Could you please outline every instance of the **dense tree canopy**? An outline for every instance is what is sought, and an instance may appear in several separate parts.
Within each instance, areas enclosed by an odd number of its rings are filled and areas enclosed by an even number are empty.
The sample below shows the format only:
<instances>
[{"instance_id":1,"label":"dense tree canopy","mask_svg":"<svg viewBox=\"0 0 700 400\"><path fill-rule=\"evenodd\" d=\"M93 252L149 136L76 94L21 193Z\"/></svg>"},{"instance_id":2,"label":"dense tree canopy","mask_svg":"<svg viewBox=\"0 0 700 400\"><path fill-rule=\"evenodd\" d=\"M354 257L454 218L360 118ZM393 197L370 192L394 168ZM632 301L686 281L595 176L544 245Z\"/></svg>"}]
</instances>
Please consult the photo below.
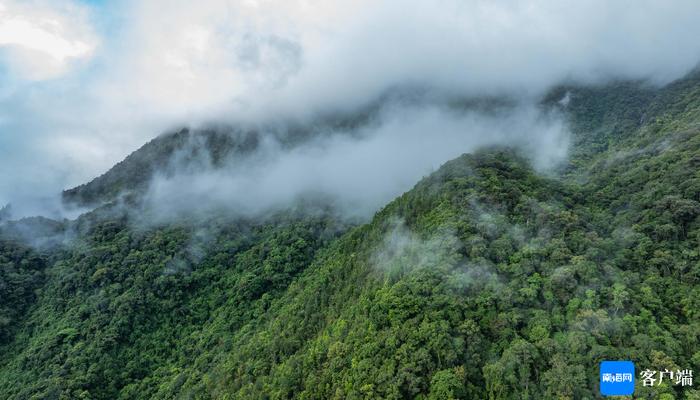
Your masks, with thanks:
<instances>
[{"instance_id":1,"label":"dense tree canopy","mask_svg":"<svg viewBox=\"0 0 700 400\"><path fill-rule=\"evenodd\" d=\"M381 210L367 223L350 227L331 213L283 212L260 220L216 219L194 223L185 221L144 228L116 216L83 216L76 224L77 237L67 246L32 248L6 234L0 243L0 398L131 399L141 398L298 399L598 399L598 363L602 360L630 359L643 368L700 370L700 167L700 79L697 74L658 90L635 82L594 88L563 87L542 104L568 116L574 140L569 166L555 173L534 172L527 159L512 149L488 149L452 160ZM700 391L667 384L645 389L638 382L636 397L700 399ZM567 91L572 99L566 107L554 101Z\"/></svg>"}]
</instances>

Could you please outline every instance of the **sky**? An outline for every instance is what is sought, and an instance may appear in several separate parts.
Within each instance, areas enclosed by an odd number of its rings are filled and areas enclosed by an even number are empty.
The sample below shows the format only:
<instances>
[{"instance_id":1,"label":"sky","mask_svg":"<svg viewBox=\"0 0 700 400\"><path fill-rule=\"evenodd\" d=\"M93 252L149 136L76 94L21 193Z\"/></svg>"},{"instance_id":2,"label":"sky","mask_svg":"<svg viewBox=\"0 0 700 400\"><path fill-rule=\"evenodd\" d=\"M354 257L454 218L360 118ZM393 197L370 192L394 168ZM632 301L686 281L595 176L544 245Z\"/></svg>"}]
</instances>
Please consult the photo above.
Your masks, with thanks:
<instances>
[{"instance_id":1,"label":"sky","mask_svg":"<svg viewBox=\"0 0 700 400\"><path fill-rule=\"evenodd\" d=\"M529 112L532 101L559 82L602 83L612 79L647 79L659 85L680 77L696 66L700 58L700 4L696 1L541 1L418 0L409 2L394 0L288 0L116 1L0 0L0 207L8 202L23 215L46 212L60 191L95 178L150 139L171 128L216 121L253 123L288 118L304 121L324 112L349 112L378 98L389 89L406 86L424 88L444 96L477 97L487 95L514 95L524 104L516 114L525 118L534 135L542 132L555 155L560 155L566 133L560 122L544 123ZM346 149L359 149L345 158L348 165L361 162L357 158L375 154L374 163L390 150L407 148L396 156L398 172L378 177L393 182L411 182L455 154L439 150L425 154L418 150L427 143L450 143L457 153L491 142L486 137L512 138L502 133L503 123L484 129L485 119L476 116L455 118L426 109L417 111L417 120L401 126L395 114L387 114L386 123L366 135L371 140L345 148L338 142L321 146L331 152L295 165L297 175L307 175L324 168L346 176L351 167L335 168L333 153L347 155ZM382 180L364 188L362 181L347 182L371 193L372 205L408 188L404 183L380 194L371 188L385 186ZM262 170L286 170L282 160L298 160L298 153L279 155ZM333 187L336 176L320 176ZM406 129L417 124L423 131ZM562 132L553 136L553 127Z\"/></svg>"}]
</instances>

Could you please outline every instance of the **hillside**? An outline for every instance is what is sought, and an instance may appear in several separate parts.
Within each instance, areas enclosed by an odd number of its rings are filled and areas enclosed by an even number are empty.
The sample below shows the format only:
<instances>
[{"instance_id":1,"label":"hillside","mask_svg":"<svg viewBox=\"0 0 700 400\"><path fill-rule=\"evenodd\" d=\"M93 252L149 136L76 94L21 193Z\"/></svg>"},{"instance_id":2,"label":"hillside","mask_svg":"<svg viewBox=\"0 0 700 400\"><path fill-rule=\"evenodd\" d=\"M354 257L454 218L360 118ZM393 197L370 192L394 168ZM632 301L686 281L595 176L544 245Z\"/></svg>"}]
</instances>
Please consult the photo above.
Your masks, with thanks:
<instances>
[{"instance_id":1,"label":"hillside","mask_svg":"<svg viewBox=\"0 0 700 400\"><path fill-rule=\"evenodd\" d=\"M146 191L154 176L170 177L185 170L189 172L233 167L236 161L243 160L260 148L263 135L268 139L272 138L281 148L291 148L321 135L338 134L352 135L353 131L372 122L382 103L391 100L392 94L387 97L371 103L348 115L328 113L316 117L312 125L299 123L293 120L273 121L255 126L244 124L238 126L216 125L199 128L185 128L161 134L133 152L102 175L87 183L62 191L62 201L66 207L80 207L95 208L125 197L138 197Z\"/></svg>"},{"instance_id":2,"label":"hillside","mask_svg":"<svg viewBox=\"0 0 700 400\"><path fill-rule=\"evenodd\" d=\"M257 144L257 135L253 132L236 132L228 130L191 130L187 128L164 134L150 141L118 163L104 174L85 184L66 190L62 193L63 202L70 206L93 207L115 200L118 196L145 190L154 174L159 173L166 175L175 173L173 163L174 159L197 160L205 160L213 166L219 166L225 157L234 152L246 152L254 149Z\"/></svg>"},{"instance_id":3,"label":"hillside","mask_svg":"<svg viewBox=\"0 0 700 400\"><path fill-rule=\"evenodd\" d=\"M559 175L538 174L518 150L491 147L450 161L383 208L367 223L349 227L331 211L310 214L290 209L261 220L222 219L141 227L122 215L96 212L73 222L76 239L68 246L34 248L6 233L0 243L0 397L9 399L50 398L136 399L140 398L285 399L598 399L598 362L604 359L632 359L640 368L700 370L700 125L700 77L696 73L660 89L635 81L597 87L562 86L543 101L543 107L556 107L567 116L574 134L570 162ZM132 180L136 170L144 176L175 150L152 143L94 182L63 194L87 203L102 201L144 180ZM636 398L700 398L700 391L667 384L646 389L638 383ZM571 99L565 106L557 103L567 92Z\"/></svg>"}]
</instances>

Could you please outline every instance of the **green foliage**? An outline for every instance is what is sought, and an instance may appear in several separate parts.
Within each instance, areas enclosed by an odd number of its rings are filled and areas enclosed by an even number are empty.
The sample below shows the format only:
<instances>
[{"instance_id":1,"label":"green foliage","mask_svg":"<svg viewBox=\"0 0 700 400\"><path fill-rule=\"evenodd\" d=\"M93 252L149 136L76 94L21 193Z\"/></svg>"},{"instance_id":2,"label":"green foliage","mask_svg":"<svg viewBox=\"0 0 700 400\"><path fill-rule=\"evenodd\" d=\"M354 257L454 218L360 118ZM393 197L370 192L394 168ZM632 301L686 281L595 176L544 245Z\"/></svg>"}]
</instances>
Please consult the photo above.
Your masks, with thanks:
<instances>
[{"instance_id":1,"label":"green foliage","mask_svg":"<svg viewBox=\"0 0 700 400\"><path fill-rule=\"evenodd\" d=\"M570 165L560 176L547 177L532 170L524 158L508 149L490 149L452 160L380 211L366 224L349 229L331 215L279 215L263 221L223 221L139 229L117 218L96 219L69 248L44 257L7 240L0 247L0 397L11 399L42 398L383 399L597 399L598 362L605 359L632 359L642 368L700 370L700 167L700 85L697 74L660 90L633 83L600 88L570 88L571 102L562 111L570 117L575 145ZM697 398L697 392L668 386L638 389L641 397Z\"/></svg>"},{"instance_id":2,"label":"green foliage","mask_svg":"<svg viewBox=\"0 0 700 400\"><path fill-rule=\"evenodd\" d=\"M9 343L12 339L16 327L23 318L26 312L36 298L36 292L44 282L44 271L46 264L45 259L24 246L14 241L0 241L0 346Z\"/></svg>"}]
</instances>

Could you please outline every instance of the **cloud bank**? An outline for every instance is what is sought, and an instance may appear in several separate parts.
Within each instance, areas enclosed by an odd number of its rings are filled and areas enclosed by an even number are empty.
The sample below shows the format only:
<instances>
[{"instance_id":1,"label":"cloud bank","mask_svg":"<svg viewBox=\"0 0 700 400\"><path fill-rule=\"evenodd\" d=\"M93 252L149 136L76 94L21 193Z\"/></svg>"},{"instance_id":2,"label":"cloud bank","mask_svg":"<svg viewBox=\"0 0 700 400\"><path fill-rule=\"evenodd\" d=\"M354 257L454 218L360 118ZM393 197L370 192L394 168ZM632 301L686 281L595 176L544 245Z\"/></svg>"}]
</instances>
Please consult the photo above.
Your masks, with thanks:
<instances>
[{"instance_id":1,"label":"cloud bank","mask_svg":"<svg viewBox=\"0 0 700 400\"><path fill-rule=\"evenodd\" d=\"M410 189L418 180L434 171L447 160L483 147L506 143L523 149L531 158L535 167L546 170L566 158L569 136L563 120L555 115L544 115L531 105L517 105L486 114L472 109L458 110L432 104L392 104L385 107L372 123L358 129L351 135L327 132L291 149L285 148L270 135L266 135L254 153L243 158L235 153L229 166L221 168L202 168L208 161L200 156L197 162L182 163L178 173L156 176L151 185L147 200L152 209L164 219L174 215L190 215L216 208L246 215L258 214L303 200L309 195L319 195L347 216L365 218L398 195Z\"/></svg>"},{"instance_id":2,"label":"cloud bank","mask_svg":"<svg viewBox=\"0 0 700 400\"><path fill-rule=\"evenodd\" d=\"M678 78L697 65L700 55L700 5L694 1L660 2L476 1L330 1L183 1L65 2L1 0L0 5L0 171L0 203L33 204L29 199L46 198L98 175L152 137L169 128L215 121L255 123L272 120L310 121L318 114L352 112L395 88L412 87L446 96L473 97L507 95L531 103L551 86L565 80L583 83L603 82L610 79L647 79L659 84ZM362 143L347 138L268 158L270 175L262 179L261 196L266 182L275 181L275 169L297 166L321 172L314 180L322 190L340 182L366 190L376 190L377 199L388 197L379 179L355 183L343 177L355 170L341 165L359 165L360 154L376 152L414 162L421 171L454 155L446 149L460 153L490 141L481 121L447 118L429 107L416 112L416 120L403 125L390 118ZM531 142L558 129L558 124L541 126L529 112L517 111L530 129ZM379 176L390 183L412 180L416 175L411 162L396 161L402 168ZM560 147L550 146L556 152L536 157L559 158ZM320 148L329 153L310 155L301 153ZM453 147L434 144L444 140ZM323 159L340 159L337 165ZM333 170L340 178L328 175Z\"/></svg>"}]
</instances>

